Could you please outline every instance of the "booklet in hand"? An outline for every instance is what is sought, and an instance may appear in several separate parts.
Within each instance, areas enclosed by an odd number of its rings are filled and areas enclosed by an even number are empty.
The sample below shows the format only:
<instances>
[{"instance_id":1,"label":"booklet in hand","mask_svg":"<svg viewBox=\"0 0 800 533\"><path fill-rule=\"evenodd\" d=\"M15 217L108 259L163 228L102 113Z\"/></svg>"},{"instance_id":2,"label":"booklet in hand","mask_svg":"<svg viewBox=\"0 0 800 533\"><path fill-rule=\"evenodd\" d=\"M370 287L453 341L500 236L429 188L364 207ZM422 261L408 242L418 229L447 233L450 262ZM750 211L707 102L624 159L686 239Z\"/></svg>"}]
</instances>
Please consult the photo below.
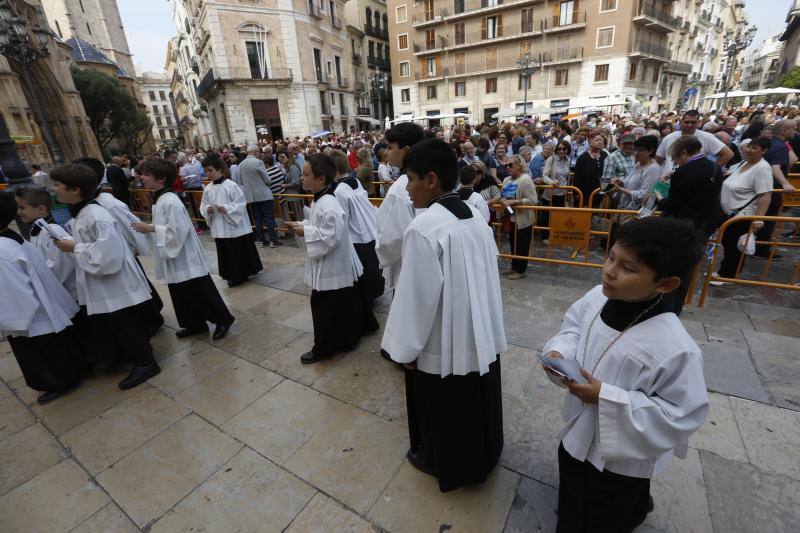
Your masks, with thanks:
<instances>
[{"instance_id":1,"label":"booklet in hand","mask_svg":"<svg viewBox=\"0 0 800 533\"><path fill-rule=\"evenodd\" d=\"M580 374L581 366L575 359L551 358L539 354L539 359L541 364L558 375L574 382L582 384L589 382Z\"/></svg>"}]
</instances>

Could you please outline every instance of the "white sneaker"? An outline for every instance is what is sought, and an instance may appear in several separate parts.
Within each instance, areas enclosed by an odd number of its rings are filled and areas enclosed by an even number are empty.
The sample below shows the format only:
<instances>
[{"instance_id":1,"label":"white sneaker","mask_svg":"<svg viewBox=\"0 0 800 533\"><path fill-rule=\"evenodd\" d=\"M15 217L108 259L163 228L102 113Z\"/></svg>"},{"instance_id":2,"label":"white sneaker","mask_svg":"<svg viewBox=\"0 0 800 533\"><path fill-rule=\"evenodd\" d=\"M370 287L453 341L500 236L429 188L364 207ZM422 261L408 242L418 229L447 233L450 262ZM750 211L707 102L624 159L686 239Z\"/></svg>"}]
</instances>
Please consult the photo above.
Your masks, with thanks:
<instances>
[{"instance_id":1,"label":"white sneaker","mask_svg":"<svg viewBox=\"0 0 800 533\"><path fill-rule=\"evenodd\" d=\"M718 280L713 280L709 282L710 285L719 287L720 286L724 286L729 285L732 283ZM720 273L716 272L712 274L712 276L717 277L719 277L719 274Z\"/></svg>"}]
</instances>

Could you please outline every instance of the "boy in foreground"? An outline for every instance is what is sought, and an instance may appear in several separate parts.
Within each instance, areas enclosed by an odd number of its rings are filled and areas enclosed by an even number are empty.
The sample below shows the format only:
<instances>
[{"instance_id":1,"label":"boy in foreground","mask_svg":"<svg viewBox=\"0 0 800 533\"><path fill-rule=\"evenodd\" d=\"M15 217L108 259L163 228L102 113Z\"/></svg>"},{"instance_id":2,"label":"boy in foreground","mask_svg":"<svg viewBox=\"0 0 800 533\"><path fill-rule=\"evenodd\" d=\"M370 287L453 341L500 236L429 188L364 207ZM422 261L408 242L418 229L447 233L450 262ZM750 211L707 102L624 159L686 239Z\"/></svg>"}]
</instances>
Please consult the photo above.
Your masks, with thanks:
<instances>
[{"instance_id":1,"label":"boy in foreground","mask_svg":"<svg viewBox=\"0 0 800 533\"><path fill-rule=\"evenodd\" d=\"M559 433L559 471L558 532L628 532L641 524L653 507L649 481L666 469L674 455L685 459L690 436L703 424L709 408L700 350L671 309L669 294L676 291L699 257L701 243L692 227L681 220L650 216L621 226L603 269L603 281L569 308L559 333L543 347L547 357L577 360L581 373L568 380L544 366L552 382L568 389L562 417L567 423Z\"/></svg>"}]
</instances>

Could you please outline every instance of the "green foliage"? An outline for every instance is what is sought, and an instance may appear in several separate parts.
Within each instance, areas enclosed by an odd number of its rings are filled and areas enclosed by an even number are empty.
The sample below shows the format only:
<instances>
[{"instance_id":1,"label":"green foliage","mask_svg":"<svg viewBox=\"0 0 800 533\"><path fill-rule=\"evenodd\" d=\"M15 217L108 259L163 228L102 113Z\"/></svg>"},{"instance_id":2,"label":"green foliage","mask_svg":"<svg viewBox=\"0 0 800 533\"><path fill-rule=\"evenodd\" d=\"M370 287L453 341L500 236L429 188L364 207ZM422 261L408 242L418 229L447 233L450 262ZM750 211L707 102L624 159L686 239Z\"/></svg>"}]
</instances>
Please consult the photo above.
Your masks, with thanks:
<instances>
[{"instance_id":1,"label":"green foliage","mask_svg":"<svg viewBox=\"0 0 800 533\"><path fill-rule=\"evenodd\" d=\"M800 66L794 66L781 80L779 86L783 87L790 88L800 89Z\"/></svg>"},{"instance_id":2,"label":"green foliage","mask_svg":"<svg viewBox=\"0 0 800 533\"><path fill-rule=\"evenodd\" d=\"M108 145L113 139L118 138L124 141L131 152L136 152L141 146L151 125L148 115L139 109L138 103L118 80L95 70L73 66L72 74L75 85L80 94L84 107L101 150L105 152Z\"/></svg>"}]
</instances>

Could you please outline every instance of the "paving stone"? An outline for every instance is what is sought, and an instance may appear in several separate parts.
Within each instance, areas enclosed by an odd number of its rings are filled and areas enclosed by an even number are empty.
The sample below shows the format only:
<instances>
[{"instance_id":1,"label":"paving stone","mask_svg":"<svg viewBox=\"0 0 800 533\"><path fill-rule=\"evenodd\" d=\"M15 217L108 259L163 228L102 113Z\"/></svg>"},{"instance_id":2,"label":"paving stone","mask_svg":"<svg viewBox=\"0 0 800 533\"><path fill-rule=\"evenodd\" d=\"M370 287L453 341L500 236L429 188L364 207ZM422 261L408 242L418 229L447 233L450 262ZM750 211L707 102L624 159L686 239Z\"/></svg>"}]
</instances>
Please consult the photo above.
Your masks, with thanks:
<instances>
[{"instance_id":1,"label":"paving stone","mask_svg":"<svg viewBox=\"0 0 800 533\"><path fill-rule=\"evenodd\" d=\"M533 310L528 308L509 305L504 305L504 322L508 343L535 349L540 351L548 340L559 332L564 313L555 312L551 313Z\"/></svg>"},{"instance_id":2,"label":"paving stone","mask_svg":"<svg viewBox=\"0 0 800 533\"><path fill-rule=\"evenodd\" d=\"M731 398L734 415L739 426L750 461L753 465L800 480L800 422L800 413L737 398Z\"/></svg>"},{"instance_id":3,"label":"paving stone","mask_svg":"<svg viewBox=\"0 0 800 533\"><path fill-rule=\"evenodd\" d=\"M386 530L395 533L411 532L460 531L471 531L478 532L501 531L514 498L520 475L501 467L496 467L482 484L466 487L447 493L442 493L435 478L417 470L406 461L370 511L369 517Z\"/></svg>"},{"instance_id":4,"label":"paving stone","mask_svg":"<svg viewBox=\"0 0 800 533\"><path fill-rule=\"evenodd\" d=\"M710 390L766 403L770 401L768 396L751 361L747 351L713 344L705 344L700 346L703 353L704 375L707 386Z\"/></svg>"},{"instance_id":5,"label":"paving stone","mask_svg":"<svg viewBox=\"0 0 800 533\"><path fill-rule=\"evenodd\" d=\"M235 354L247 360L257 364L306 333L306 332L268 319L262 319L259 327L250 329L246 334L229 336L220 346L221 349Z\"/></svg>"},{"instance_id":6,"label":"paving stone","mask_svg":"<svg viewBox=\"0 0 800 533\"><path fill-rule=\"evenodd\" d=\"M161 516L198 486L240 450L241 445L195 415L189 415L142 446L99 475L97 480L140 528Z\"/></svg>"},{"instance_id":7,"label":"paving stone","mask_svg":"<svg viewBox=\"0 0 800 533\"><path fill-rule=\"evenodd\" d=\"M740 328L708 324L704 326L709 344L715 344L734 348L738 349L747 350L748 346L743 333Z\"/></svg>"},{"instance_id":8,"label":"paving stone","mask_svg":"<svg viewBox=\"0 0 800 533\"><path fill-rule=\"evenodd\" d=\"M510 345L508 350L501 355L502 387L503 391L533 403L545 402L558 407L563 406L564 396L564 390L554 385L547 377L538 360L538 352L529 348Z\"/></svg>"},{"instance_id":9,"label":"paving stone","mask_svg":"<svg viewBox=\"0 0 800 533\"><path fill-rule=\"evenodd\" d=\"M800 320L788 318L776 319L769 319L750 315L750 318L754 325L757 331L797 338L800 337ZM794 316L798 315L796 310L791 310Z\"/></svg>"},{"instance_id":10,"label":"paving stone","mask_svg":"<svg viewBox=\"0 0 800 533\"><path fill-rule=\"evenodd\" d=\"M708 341L708 338L706 330L703 324L699 322L692 320L682 319L681 321L687 331L696 343L704 343Z\"/></svg>"},{"instance_id":11,"label":"paving stone","mask_svg":"<svg viewBox=\"0 0 800 533\"><path fill-rule=\"evenodd\" d=\"M152 526L151 532L194 531L282 531L308 503L317 491L255 452L246 448L241 451Z\"/></svg>"},{"instance_id":12,"label":"paving stone","mask_svg":"<svg viewBox=\"0 0 800 533\"><path fill-rule=\"evenodd\" d=\"M378 417L365 413L351 406L347 406L340 412L336 413L296 452L284 463L284 467L311 484L360 513L365 513L372 505L392 478L404 460L408 445L407 429Z\"/></svg>"},{"instance_id":13,"label":"paving stone","mask_svg":"<svg viewBox=\"0 0 800 533\"><path fill-rule=\"evenodd\" d=\"M691 320L701 322L707 325L719 325L729 327L736 327L745 330L752 330L754 329L746 314L742 311L737 302L726 301L725 305L712 305L708 302L704 308L699 308L693 305L685 307L681 315L681 319Z\"/></svg>"},{"instance_id":14,"label":"paving stone","mask_svg":"<svg viewBox=\"0 0 800 533\"><path fill-rule=\"evenodd\" d=\"M150 342L153 349L154 357L159 363L164 360L187 349L194 347L197 343L201 342L200 336L180 339L175 335L175 331L169 328L162 327L157 334L150 338Z\"/></svg>"},{"instance_id":15,"label":"paving stone","mask_svg":"<svg viewBox=\"0 0 800 533\"><path fill-rule=\"evenodd\" d=\"M248 283L233 288L227 287L227 282L223 280L217 286L221 295L228 305L244 311L249 311L254 307L272 299L285 295L284 291L261 285Z\"/></svg>"},{"instance_id":16,"label":"paving stone","mask_svg":"<svg viewBox=\"0 0 800 533\"><path fill-rule=\"evenodd\" d=\"M42 393L38 391L29 388L26 383L24 377L22 377L13 381L8 384L9 395L14 394L27 406L31 406L36 403L37 399ZM0 387L0 398L4 397L2 393L2 389Z\"/></svg>"},{"instance_id":17,"label":"paving stone","mask_svg":"<svg viewBox=\"0 0 800 533\"><path fill-rule=\"evenodd\" d=\"M309 298L305 295L288 292L282 292L281 297L261 303L252 307L249 311L261 321L268 319L277 322L293 315L305 309L309 308Z\"/></svg>"},{"instance_id":18,"label":"paving stone","mask_svg":"<svg viewBox=\"0 0 800 533\"><path fill-rule=\"evenodd\" d=\"M202 342L199 342L159 363L162 369L160 374L148 380L148 384L159 389L168 395L173 396L190 387L204 378L215 373L220 367L236 359L236 357L225 351Z\"/></svg>"},{"instance_id":19,"label":"paving stone","mask_svg":"<svg viewBox=\"0 0 800 533\"><path fill-rule=\"evenodd\" d=\"M376 528L353 512L346 509L330 498L318 492L286 530L286 533L327 533L333 531L340 533L374 533Z\"/></svg>"},{"instance_id":20,"label":"paving stone","mask_svg":"<svg viewBox=\"0 0 800 533\"><path fill-rule=\"evenodd\" d=\"M800 367L797 356L790 356L777 352L752 352L752 358L759 372L762 381L776 405L796 411L800 410ZM800 351L800 341L798 341L798 348Z\"/></svg>"},{"instance_id":21,"label":"paving stone","mask_svg":"<svg viewBox=\"0 0 800 533\"><path fill-rule=\"evenodd\" d=\"M13 354L10 353L0 358L0 378L7 383L22 377L22 372Z\"/></svg>"},{"instance_id":22,"label":"paving stone","mask_svg":"<svg viewBox=\"0 0 800 533\"><path fill-rule=\"evenodd\" d=\"M35 419L30 413L22 402L12 395L0 400L0 441L34 423Z\"/></svg>"},{"instance_id":23,"label":"paving stone","mask_svg":"<svg viewBox=\"0 0 800 533\"><path fill-rule=\"evenodd\" d=\"M389 396L378 408L375 414L383 418L404 426L408 426L407 415L406 392L404 380L403 383L393 390ZM400 369L396 371L402 373Z\"/></svg>"},{"instance_id":24,"label":"paving stone","mask_svg":"<svg viewBox=\"0 0 800 533\"><path fill-rule=\"evenodd\" d=\"M41 424L33 424L9 437L0 441L0 496L32 478L61 461L62 457L60 445Z\"/></svg>"},{"instance_id":25,"label":"paving stone","mask_svg":"<svg viewBox=\"0 0 800 533\"><path fill-rule=\"evenodd\" d=\"M709 392L710 410L703 426L690 437L690 446L715 453L721 456L742 462L748 462L748 458L736 420L734 416L729 397L720 393Z\"/></svg>"},{"instance_id":26,"label":"paving stone","mask_svg":"<svg viewBox=\"0 0 800 533\"><path fill-rule=\"evenodd\" d=\"M526 533L533 532L552 533L556 531L557 517L556 512L558 505L558 489L529 478L523 477L515 496L504 529L504 533Z\"/></svg>"},{"instance_id":27,"label":"paving stone","mask_svg":"<svg viewBox=\"0 0 800 533\"><path fill-rule=\"evenodd\" d=\"M752 352L759 352L776 353L787 356L796 357L800 351L800 346L794 337L785 336L753 331L743 331L743 334Z\"/></svg>"},{"instance_id":28,"label":"paving stone","mask_svg":"<svg viewBox=\"0 0 800 533\"><path fill-rule=\"evenodd\" d=\"M168 427L187 414L189 411L156 389L148 388L143 390L105 412L75 427L62 436L62 441L71 451L78 461L92 473L96 475Z\"/></svg>"},{"instance_id":29,"label":"paving stone","mask_svg":"<svg viewBox=\"0 0 800 533\"><path fill-rule=\"evenodd\" d=\"M278 374L308 386L312 385L318 378L326 373L334 366L338 364L339 358L347 354L341 355L309 365L300 363L301 355L311 350L314 344L313 334L305 333L276 352L269 354L257 364Z\"/></svg>"},{"instance_id":30,"label":"paving stone","mask_svg":"<svg viewBox=\"0 0 800 533\"><path fill-rule=\"evenodd\" d=\"M313 333L313 319L310 305L305 308L292 315L281 320L279 323L289 327L309 333Z\"/></svg>"},{"instance_id":31,"label":"paving stone","mask_svg":"<svg viewBox=\"0 0 800 533\"><path fill-rule=\"evenodd\" d=\"M103 507L110 501L107 495L89 479L87 474L73 461L65 460L46 470L0 498L0 531L7 533L18 533L68 531L83 522Z\"/></svg>"},{"instance_id":32,"label":"paving stone","mask_svg":"<svg viewBox=\"0 0 800 533\"><path fill-rule=\"evenodd\" d=\"M800 508L796 497L800 492L800 481L763 470L748 464L740 463L723 458L708 452L701 452L701 456L708 496L711 518L717 532L785 532L796 531L800 518Z\"/></svg>"},{"instance_id":33,"label":"paving stone","mask_svg":"<svg viewBox=\"0 0 800 533\"><path fill-rule=\"evenodd\" d=\"M137 533L140 531L127 516L113 503L109 503L99 511L93 515L79 526L70 532L72 533Z\"/></svg>"}]
</instances>

